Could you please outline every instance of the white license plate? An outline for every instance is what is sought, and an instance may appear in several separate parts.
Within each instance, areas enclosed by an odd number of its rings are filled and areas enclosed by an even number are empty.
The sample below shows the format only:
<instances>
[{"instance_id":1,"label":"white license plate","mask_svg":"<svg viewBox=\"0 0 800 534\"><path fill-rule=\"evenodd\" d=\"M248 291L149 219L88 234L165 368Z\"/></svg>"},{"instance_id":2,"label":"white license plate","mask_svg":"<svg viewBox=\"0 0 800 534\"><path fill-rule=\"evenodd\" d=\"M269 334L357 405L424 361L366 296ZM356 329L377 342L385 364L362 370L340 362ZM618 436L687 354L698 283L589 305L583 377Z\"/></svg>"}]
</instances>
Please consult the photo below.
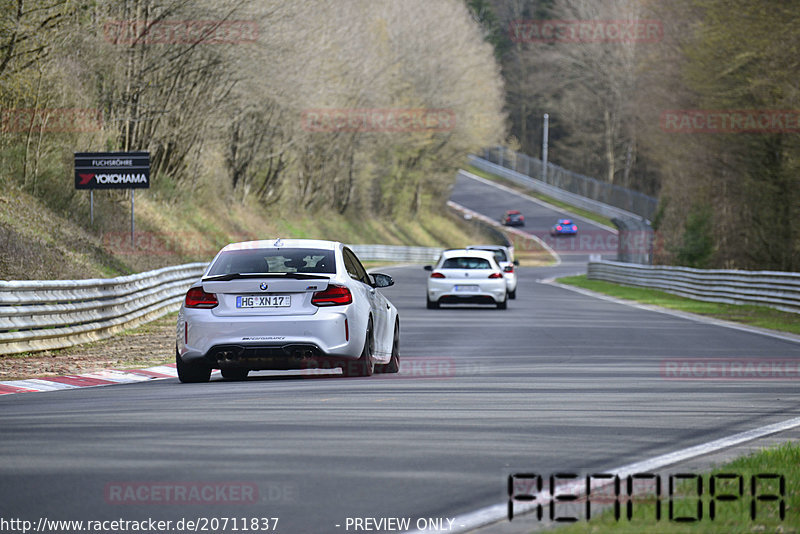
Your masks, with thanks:
<instances>
[{"instance_id":1,"label":"white license plate","mask_svg":"<svg viewBox=\"0 0 800 534\"><path fill-rule=\"evenodd\" d=\"M263 308L286 307L291 306L291 296L287 295L255 295L251 296L236 296L236 308Z\"/></svg>"},{"instance_id":2,"label":"white license plate","mask_svg":"<svg viewBox=\"0 0 800 534\"><path fill-rule=\"evenodd\" d=\"M454 285L454 290L458 292L476 292L480 291L480 290L479 286L475 285L456 285L455 287Z\"/></svg>"}]
</instances>

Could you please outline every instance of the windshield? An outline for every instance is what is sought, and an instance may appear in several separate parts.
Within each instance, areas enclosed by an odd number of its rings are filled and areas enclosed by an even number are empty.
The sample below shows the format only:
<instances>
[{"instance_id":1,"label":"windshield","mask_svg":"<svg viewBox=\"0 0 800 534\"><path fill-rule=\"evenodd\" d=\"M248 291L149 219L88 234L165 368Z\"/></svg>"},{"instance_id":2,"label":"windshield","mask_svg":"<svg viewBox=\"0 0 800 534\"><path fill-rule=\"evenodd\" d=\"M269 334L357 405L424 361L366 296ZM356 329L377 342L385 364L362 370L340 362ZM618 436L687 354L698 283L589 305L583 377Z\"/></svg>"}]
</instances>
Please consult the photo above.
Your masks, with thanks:
<instances>
[{"instance_id":1,"label":"windshield","mask_svg":"<svg viewBox=\"0 0 800 534\"><path fill-rule=\"evenodd\" d=\"M318 249L270 249L234 250L222 252L214 263L207 276L216 276L237 273L304 273L335 274L334 251Z\"/></svg>"}]
</instances>

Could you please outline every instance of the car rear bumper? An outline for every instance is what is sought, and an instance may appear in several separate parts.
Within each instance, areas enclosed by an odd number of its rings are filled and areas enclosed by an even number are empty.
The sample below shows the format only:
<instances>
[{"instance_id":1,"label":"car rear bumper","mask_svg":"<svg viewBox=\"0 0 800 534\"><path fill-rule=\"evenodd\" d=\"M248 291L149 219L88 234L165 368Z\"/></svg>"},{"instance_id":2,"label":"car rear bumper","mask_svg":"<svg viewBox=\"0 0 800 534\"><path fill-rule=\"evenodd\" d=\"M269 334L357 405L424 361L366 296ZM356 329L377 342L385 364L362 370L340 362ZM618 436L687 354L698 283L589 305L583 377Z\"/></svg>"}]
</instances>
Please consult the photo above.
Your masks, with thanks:
<instances>
[{"instance_id":1,"label":"car rear bumper","mask_svg":"<svg viewBox=\"0 0 800 534\"><path fill-rule=\"evenodd\" d=\"M225 369L236 368L254 370L282 370L324 368L333 368L339 365L344 361L355 360L353 356L327 354L318 346L308 343L289 343L287 344L253 345L235 344L213 346L206 354L200 354L189 351L181 356L183 360L192 363L202 362L212 368Z\"/></svg>"},{"instance_id":2,"label":"car rear bumper","mask_svg":"<svg viewBox=\"0 0 800 534\"><path fill-rule=\"evenodd\" d=\"M507 291L506 283L505 279L498 279L491 283L484 281L479 282L464 280L459 282L459 284L475 285L479 285L480 291L455 291L453 286L458 284L446 283L435 281L430 282L427 289L428 297L430 301L442 303L497 303L502 302L506 299Z\"/></svg>"},{"instance_id":3,"label":"car rear bumper","mask_svg":"<svg viewBox=\"0 0 800 534\"><path fill-rule=\"evenodd\" d=\"M322 308L313 316L288 315L284 317L272 316L267 320L255 317L214 316L209 310L183 310L178 321L178 351L184 362L205 362L213 368L282 369L315 368L314 362L352 360L358 359L364 347L366 328L350 318L345 311L333 311Z\"/></svg>"}]
</instances>

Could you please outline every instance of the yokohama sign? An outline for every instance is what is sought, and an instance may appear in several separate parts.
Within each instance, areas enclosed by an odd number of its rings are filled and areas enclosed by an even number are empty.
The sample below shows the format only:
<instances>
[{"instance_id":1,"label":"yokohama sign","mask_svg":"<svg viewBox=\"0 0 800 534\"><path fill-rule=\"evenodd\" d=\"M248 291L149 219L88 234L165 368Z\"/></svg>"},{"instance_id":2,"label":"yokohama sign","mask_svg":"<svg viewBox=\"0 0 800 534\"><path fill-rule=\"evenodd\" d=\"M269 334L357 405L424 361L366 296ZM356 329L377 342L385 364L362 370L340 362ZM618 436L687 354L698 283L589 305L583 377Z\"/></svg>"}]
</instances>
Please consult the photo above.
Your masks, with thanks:
<instances>
[{"instance_id":1,"label":"yokohama sign","mask_svg":"<svg viewBox=\"0 0 800 534\"><path fill-rule=\"evenodd\" d=\"M150 157L148 152L111 152L107 153L75 153L75 189L125 189L150 188Z\"/></svg>"}]
</instances>

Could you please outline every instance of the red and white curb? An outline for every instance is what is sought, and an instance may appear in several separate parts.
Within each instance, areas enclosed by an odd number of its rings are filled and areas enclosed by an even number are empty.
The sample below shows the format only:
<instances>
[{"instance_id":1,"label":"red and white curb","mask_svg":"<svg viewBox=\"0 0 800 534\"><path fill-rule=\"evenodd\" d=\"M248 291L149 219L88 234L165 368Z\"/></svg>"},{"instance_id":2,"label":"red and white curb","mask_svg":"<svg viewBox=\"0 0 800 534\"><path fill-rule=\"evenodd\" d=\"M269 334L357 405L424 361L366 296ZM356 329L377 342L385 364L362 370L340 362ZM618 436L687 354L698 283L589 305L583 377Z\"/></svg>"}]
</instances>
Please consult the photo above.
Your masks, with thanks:
<instances>
[{"instance_id":1,"label":"red and white curb","mask_svg":"<svg viewBox=\"0 0 800 534\"><path fill-rule=\"evenodd\" d=\"M83 374L10 381L0 381L0 395L61 390L140 382L177 377L177 371L174 363L142 369L128 370L104 370Z\"/></svg>"}]
</instances>

